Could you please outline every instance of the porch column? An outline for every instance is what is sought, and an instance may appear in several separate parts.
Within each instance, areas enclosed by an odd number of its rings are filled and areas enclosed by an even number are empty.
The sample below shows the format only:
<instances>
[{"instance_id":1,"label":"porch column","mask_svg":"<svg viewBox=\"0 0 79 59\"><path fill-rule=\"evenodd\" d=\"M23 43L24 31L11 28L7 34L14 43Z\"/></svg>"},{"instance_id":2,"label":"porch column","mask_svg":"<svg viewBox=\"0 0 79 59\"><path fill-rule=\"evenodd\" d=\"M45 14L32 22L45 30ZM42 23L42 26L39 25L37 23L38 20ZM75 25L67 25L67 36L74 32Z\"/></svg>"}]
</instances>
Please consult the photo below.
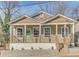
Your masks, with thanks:
<instances>
[{"instance_id":1,"label":"porch column","mask_svg":"<svg viewBox=\"0 0 79 59\"><path fill-rule=\"evenodd\" d=\"M56 37L58 34L58 25L56 23Z\"/></svg>"},{"instance_id":2,"label":"porch column","mask_svg":"<svg viewBox=\"0 0 79 59\"><path fill-rule=\"evenodd\" d=\"M73 40L73 47L75 43L74 42L74 31L75 27L74 29L74 23L72 28Z\"/></svg>"},{"instance_id":3,"label":"porch column","mask_svg":"<svg viewBox=\"0 0 79 59\"><path fill-rule=\"evenodd\" d=\"M41 41L41 25L39 25L39 31L40 43Z\"/></svg>"},{"instance_id":4,"label":"porch column","mask_svg":"<svg viewBox=\"0 0 79 59\"><path fill-rule=\"evenodd\" d=\"M24 25L24 38L23 42L26 42L26 25Z\"/></svg>"},{"instance_id":5,"label":"porch column","mask_svg":"<svg viewBox=\"0 0 79 59\"><path fill-rule=\"evenodd\" d=\"M64 24L64 36L66 36L66 24Z\"/></svg>"},{"instance_id":6,"label":"porch column","mask_svg":"<svg viewBox=\"0 0 79 59\"><path fill-rule=\"evenodd\" d=\"M12 30L13 28L13 33L12 38L13 36L12 40L13 44L15 42L16 30L14 24L13 26Z\"/></svg>"}]
</instances>

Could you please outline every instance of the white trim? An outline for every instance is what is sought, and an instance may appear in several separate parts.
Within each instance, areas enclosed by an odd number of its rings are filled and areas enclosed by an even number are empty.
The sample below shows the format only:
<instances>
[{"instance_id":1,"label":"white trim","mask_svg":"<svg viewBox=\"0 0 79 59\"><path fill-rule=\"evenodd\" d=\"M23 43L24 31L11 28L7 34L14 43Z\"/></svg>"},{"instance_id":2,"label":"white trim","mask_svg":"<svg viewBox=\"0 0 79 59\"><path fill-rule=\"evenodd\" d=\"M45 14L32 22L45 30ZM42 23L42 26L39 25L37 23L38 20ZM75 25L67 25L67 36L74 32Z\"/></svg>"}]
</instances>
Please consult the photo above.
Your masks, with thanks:
<instances>
[{"instance_id":1,"label":"white trim","mask_svg":"<svg viewBox=\"0 0 79 59\"><path fill-rule=\"evenodd\" d=\"M74 23L73 25L73 47L74 45L74 34L75 30Z\"/></svg>"},{"instance_id":2,"label":"white trim","mask_svg":"<svg viewBox=\"0 0 79 59\"><path fill-rule=\"evenodd\" d=\"M62 26L60 30L61 30L60 36L61 34L61 38L64 38L62 36L62 29L64 29L64 25L63 28ZM66 33L63 34L64 36L65 34ZM65 31L64 30L64 32L65 32Z\"/></svg>"},{"instance_id":3,"label":"white trim","mask_svg":"<svg viewBox=\"0 0 79 59\"><path fill-rule=\"evenodd\" d=\"M70 24L75 24L73 23L50 23L48 24L41 24L44 25L59 25Z\"/></svg>"},{"instance_id":4,"label":"white trim","mask_svg":"<svg viewBox=\"0 0 79 59\"><path fill-rule=\"evenodd\" d=\"M39 11L42 12L49 15L49 16L53 16L53 15L49 13L44 11Z\"/></svg>"},{"instance_id":5,"label":"white trim","mask_svg":"<svg viewBox=\"0 0 79 59\"><path fill-rule=\"evenodd\" d=\"M26 38L26 31L27 27L28 26L24 25L24 38Z\"/></svg>"},{"instance_id":6,"label":"white trim","mask_svg":"<svg viewBox=\"0 0 79 59\"><path fill-rule=\"evenodd\" d=\"M45 28L50 28L50 37L51 35L51 27L45 26L47 27L43 27L43 33L44 37L46 37L45 34Z\"/></svg>"},{"instance_id":7,"label":"white trim","mask_svg":"<svg viewBox=\"0 0 79 59\"><path fill-rule=\"evenodd\" d=\"M43 34L41 32L42 28L40 24L39 27L39 34L41 38L41 34Z\"/></svg>"},{"instance_id":8,"label":"white trim","mask_svg":"<svg viewBox=\"0 0 79 59\"><path fill-rule=\"evenodd\" d=\"M56 29L55 27L56 31L56 35L58 35L58 25L56 23Z\"/></svg>"},{"instance_id":9,"label":"white trim","mask_svg":"<svg viewBox=\"0 0 79 59\"><path fill-rule=\"evenodd\" d=\"M67 29L66 33L65 33L67 36L67 33L70 34L69 31L70 30L69 27L66 26L66 27L65 31Z\"/></svg>"},{"instance_id":10,"label":"white trim","mask_svg":"<svg viewBox=\"0 0 79 59\"><path fill-rule=\"evenodd\" d=\"M18 24L11 24L14 25L54 25L59 24L57 25L69 24L75 24L73 23L53 23L45 24L33 23L30 24L28 23L25 24L22 23Z\"/></svg>"},{"instance_id":11,"label":"white trim","mask_svg":"<svg viewBox=\"0 0 79 59\"><path fill-rule=\"evenodd\" d=\"M58 15L68 19L72 21L77 22L76 20L70 18L60 14L58 14Z\"/></svg>"},{"instance_id":12,"label":"white trim","mask_svg":"<svg viewBox=\"0 0 79 59\"><path fill-rule=\"evenodd\" d=\"M64 36L66 36L67 32L69 33L69 27L66 26L66 29L63 25L61 28L61 36L63 39L62 34L62 27L64 30ZM68 31L65 30L67 29Z\"/></svg>"}]
</instances>

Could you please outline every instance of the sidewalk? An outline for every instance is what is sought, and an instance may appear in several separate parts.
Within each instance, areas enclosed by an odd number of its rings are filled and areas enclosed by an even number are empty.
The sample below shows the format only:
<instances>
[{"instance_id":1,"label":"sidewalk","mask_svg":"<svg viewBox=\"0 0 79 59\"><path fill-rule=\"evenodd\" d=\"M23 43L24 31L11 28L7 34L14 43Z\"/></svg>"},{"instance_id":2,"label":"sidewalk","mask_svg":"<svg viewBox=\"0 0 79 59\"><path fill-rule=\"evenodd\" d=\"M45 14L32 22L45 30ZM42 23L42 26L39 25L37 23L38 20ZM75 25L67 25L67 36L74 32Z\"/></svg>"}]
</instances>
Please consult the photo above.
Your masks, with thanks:
<instances>
[{"instance_id":1,"label":"sidewalk","mask_svg":"<svg viewBox=\"0 0 79 59\"><path fill-rule=\"evenodd\" d=\"M3 57L78 57L79 56L79 52L70 53L66 54L61 53L57 53L57 51L53 50L22 50L10 51L6 50L8 51L1 51L1 55L0 56Z\"/></svg>"}]
</instances>

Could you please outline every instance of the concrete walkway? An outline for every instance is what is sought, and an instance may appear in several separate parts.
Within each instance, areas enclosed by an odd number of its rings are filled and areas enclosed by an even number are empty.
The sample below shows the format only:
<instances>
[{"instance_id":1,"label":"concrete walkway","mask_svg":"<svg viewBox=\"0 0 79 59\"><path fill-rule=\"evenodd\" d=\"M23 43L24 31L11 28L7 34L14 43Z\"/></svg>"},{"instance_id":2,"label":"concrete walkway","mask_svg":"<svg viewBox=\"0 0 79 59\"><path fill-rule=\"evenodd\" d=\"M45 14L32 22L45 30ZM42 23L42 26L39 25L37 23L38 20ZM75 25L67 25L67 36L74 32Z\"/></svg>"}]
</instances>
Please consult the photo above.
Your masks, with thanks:
<instances>
[{"instance_id":1,"label":"concrete walkway","mask_svg":"<svg viewBox=\"0 0 79 59\"><path fill-rule=\"evenodd\" d=\"M65 54L59 53L55 50L15 50L11 51L7 50L6 51L4 50L0 52L0 56L3 57L57 57L55 56L60 57L76 57L77 56L78 57L79 56L79 52L78 48L71 48L68 50L70 50L68 54Z\"/></svg>"},{"instance_id":2,"label":"concrete walkway","mask_svg":"<svg viewBox=\"0 0 79 59\"><path fill-rule=\"evenodd\" d=\"M54 50L18 50L14 51L1 51L1 57L50 57L58 55L56 54L58 53Z\"/></svg>"}]
</instances>

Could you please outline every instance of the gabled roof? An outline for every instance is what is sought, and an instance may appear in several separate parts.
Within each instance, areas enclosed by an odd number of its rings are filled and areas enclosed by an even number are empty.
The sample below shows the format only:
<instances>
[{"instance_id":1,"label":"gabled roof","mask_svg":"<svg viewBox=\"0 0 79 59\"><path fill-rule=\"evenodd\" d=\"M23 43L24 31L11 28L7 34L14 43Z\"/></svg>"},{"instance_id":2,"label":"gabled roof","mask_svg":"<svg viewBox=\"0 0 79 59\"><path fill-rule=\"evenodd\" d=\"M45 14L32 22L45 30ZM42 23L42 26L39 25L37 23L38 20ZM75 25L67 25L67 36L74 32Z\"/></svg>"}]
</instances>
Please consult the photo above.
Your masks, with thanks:
<instances>
[{"instance_id":1,"label":"gabled roof","mask_svg":"<svg viewBox=\"0 0 79 59\"><path fill-rule=\"evenodd\" d=\"M28 16L23 16L21 17L16 19L10 22L10 24L12 24L16 22L26 18L31 18L29 20L33 21L31 22L39 23L37 21L32 18Z\"/></svg>"},{"instance_id":2,"label":"gabled roof","mask_svg":"<svg viewBox=\"0 0 79 59\"><path fill-rule=\"evenodd\" d=\"M59 14L55 16L52 15L46 12L42 11L39 12L33 16L40 14L40 13L44 13L50 16L52 16L47 19L42 21L38 21L37 19L31 18L34 16L31 17L27 16L23 16L19 18L12 21L11 20L11 24L23 19L28 18L29 18L29 20L33 21L31 22L40 23L45 23L49 21L53 20L58 17L63 17L71 21L76 22L78 21L75 20L70 18L63 15Z\"/></svg>"},{"instance_id":3,"label":"gabled roof","mask_svg":"<svg viewBox=\"0 0 79 59\"><path fill-rule=\"evenodd\" d=\"M52 16L52 15L46 12L42 11L41 11L39 12L38 12L30 16L27 16L25 15L13 20L13 21L10 22L11 24L15 22L20 21L22 19L24 19L28 17L28 18L33 19L30 21L36 22L40 22L32 17L36 17L34 16L38 15L43 13L46 14L50 16Z\"/></svg>"},{"instance_id":4,"label":"gabled roof","mask_svg":"<svg viewBox=\"0 0 79 59\"><path fill-rule=\"evenodd\" d=\"M41 23L41 22L45 21L50 18L54 16L46 12L42 11L39 12L38 12L32 15L31 17ZM39 16L44 15L41 17Z\"/></svg>"},{"instance_id":5,"label":"gabled roof","mask_svg":"<svg viewBox=\"0 0 79 59\"><path fill-rule=\"evenodd\" d=\"M22 19L25 19L27 17L23 16L21 17L13 20L9 23L11 24L18 21Z\"/></svg>"},{"instance_id":6,"label":"gabled roof","mask_svg":"<svg viewBox=\"0 0 79 59\"><path fill-rule=\"evenodd\" d=\"M44 11L40 11L38 12L34 13L36 14L31 15L31 17L34 17L38 15L44 13L42 14L46 14L50 16L54 16L53 15L48 13Z\"/></svg>"},{"instance_id":7,"label":"gabled roof","mask_svg":"<svg viewBox=\"0 0 79 59\"><path fill-rule=\"evenodd\" d=\"M78 22L75 20L70 18L60 14L59 14L55 16L50 18L47 20L43 22L40 23L44 23L52 20L58 17L62 17L74 22Z\"/></svg>"}]
</instances>

